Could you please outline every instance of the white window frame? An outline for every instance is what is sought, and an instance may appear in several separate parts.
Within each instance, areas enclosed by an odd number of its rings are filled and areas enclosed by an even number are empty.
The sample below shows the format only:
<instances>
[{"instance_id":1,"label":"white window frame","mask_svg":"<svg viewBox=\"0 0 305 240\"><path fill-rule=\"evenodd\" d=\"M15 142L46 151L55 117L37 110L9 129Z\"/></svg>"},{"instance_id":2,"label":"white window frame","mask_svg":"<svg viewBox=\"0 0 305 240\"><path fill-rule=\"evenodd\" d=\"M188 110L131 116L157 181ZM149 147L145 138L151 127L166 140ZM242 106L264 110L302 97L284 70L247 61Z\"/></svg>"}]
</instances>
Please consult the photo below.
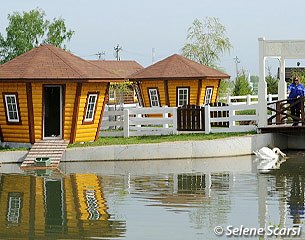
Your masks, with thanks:
<instances>
[{"instance_id":1,"label":"white window frame","mask_svg":"<svg viewBox=\"0 0 305 240\"><path fill-rule=\"evenodd\" d=\"M8 203L7 221L11 223L19 223L20 218L21 200L22 202L21 195L17 195L15 196L9 196Z\"/></svg>"},{"instance_id":2,"label":"white window frame","mask_svg":"<svg viewBox=\"0 0 305 240\"><path fill-rule=\"evenodd\" d=\"M13 123L18 123L20 122L19 113L17 98L17 95L15 94L6 94L4 95L5 99L5 103L7 116L7 121ZM14 103L8 103L8 99L10 98L12 98L14 99ZM15 117L11 118L10 113L13 113L14 116L16 112L16 119ZM8 106L11 106L12 110L9 110L10 107Z\"/></svg>"},{"instance_id":3,"label":"white window frame","mask_svg":"<svg viewBox=\"0 0 305 240\"><path fill-rule=\"evenodd\" d=\"M160 107L159 96L158 89L156 88L149 88L148 91L149 89L149 94L150 106L153 107Z\"/></svg>"},{"instance_id":4,"label":"white window frame","mask_svg":"<svg viewBox=\"0 0 305 240\"><path fill-rule=\"evenodd\" d=\"M213 94L213 87L206 87L205 95L204 104L206 105L211 103L211 101Z\"/></svg>"},{"instance_id":5,"label":"white window frame","mask_svg":"<svg viewBox=\"0 0 305 240\"><path fill-rule=\"evenodd\" d=\"M84 118L84 122L92 122L94 121L96 106L98 95L97 93L90 93L89 95L88 93L87 101L87 105ZM92 98L93 96L94 98L94 102L90 101ZM89 115L91 112L91 116L89 117L88 118L88 113ZM90 107L93 105L92 110ZM90 113L89 112L90 110Z\"/></svg>"},{"instance_id":6,"label":"white window frame","mask_svg":"<svg viewBox=\"0 0 305 240\"><path fill-rule=\"evenodd\" d=\"M179 108L179 106L188 105L189 103L189 88L187 87L183 88L185 87L179 87L177 90L177 104ZM182 94L184 96L182 100L180 97L180 91L183 91ZM180 104L181 101L183 101L183 104ZM185 93L186 90L186 94ZM186 96L186 99L185 97Z\"/></svg>"}]
</instances>

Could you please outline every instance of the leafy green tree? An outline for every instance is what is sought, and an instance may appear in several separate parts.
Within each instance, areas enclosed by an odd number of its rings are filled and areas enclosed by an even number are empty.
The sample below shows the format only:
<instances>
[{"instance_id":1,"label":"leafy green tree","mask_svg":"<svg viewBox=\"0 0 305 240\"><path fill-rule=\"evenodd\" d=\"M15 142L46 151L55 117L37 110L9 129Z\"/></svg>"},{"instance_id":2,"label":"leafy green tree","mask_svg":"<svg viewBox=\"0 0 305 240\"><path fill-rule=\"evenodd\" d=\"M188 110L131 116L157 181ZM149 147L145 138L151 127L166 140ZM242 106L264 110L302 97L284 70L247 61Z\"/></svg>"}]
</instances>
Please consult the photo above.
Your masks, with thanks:
<instances>
[{"instance_id":1,"label":"leafy green tree","mask_svg":"<svg viewBox=\"0 0 305 240\"><path fill-rule=\"evenodd\" d=\"M42 10L37 8L28 12L21 13L17 12L8 15L8 19L9 23L6 29L6 37L0 34L0 62L2 63L6 62L43 43L53 44L58 47L65 48L64 41L70 41L74 33L71 29L67 30L65 24L64 19L60 18L58 19L54 18L52 22L46 19L45 18L46 13Z\"/></svg>"},{"instance_id":2,"label":"leafy green tree","mask_svg":"<svg viewBox=\"0 0 305 240\"><path fill-rule=\"evenodd\" d=\"M238 76L237 77L234 84L233 93L234 96L240 96L252 94L252 90L246 75L245 71L243 69L242 74L241 74Z\"/></svg>"},{"instance_id":3,"label":"leafy green tree","mask_svg":"<svg viewBox=\"0 0 305 240\"><path fill-rule=\"evenodd\" d=\"M274 76L272 76L271 69L272 68L268 67L268 74L265 78L265 80L267 84L267 94L277 94L278 92L278 84L279 80Z\"/></svg>"},{"instance_id":4,"label":"leafy green tree","mask_svg":"<svg viewBox=\"0 0 305 240\"><path fill-rule=\"evenodd\" d=\"M191 27L189 27L187 37L187 43L183 46L182 51L182 55L190 59L210 67L218 68L220 58L225 52L230 52L232 45L228 37L226 37L226 30L224 26L220 22L218 18L212 17L206 17L202 22L196 18L193 22Z\"/></svg>"}]
</instances>

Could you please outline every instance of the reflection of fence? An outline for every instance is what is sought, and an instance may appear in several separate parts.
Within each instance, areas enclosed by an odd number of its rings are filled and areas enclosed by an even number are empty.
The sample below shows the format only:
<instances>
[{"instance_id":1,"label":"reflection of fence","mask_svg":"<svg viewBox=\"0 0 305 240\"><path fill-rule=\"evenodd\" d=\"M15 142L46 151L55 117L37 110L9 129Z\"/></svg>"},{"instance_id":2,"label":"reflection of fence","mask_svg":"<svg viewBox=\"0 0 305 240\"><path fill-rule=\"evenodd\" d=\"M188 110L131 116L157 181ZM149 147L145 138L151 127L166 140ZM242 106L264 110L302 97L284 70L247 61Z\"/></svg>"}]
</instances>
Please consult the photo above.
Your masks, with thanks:
<instances>
[{"instance_id":1,"label":"reflection of fence","mask_svg":"<svg viewBox=\"0 0 305 240\"><path fill-rule=\"evenodd\" d=\"M218 104L202 106L185 106L177 108L173 107L136 108L126 109L122 111L107 111L103 114L109 119L107 121L103 119L101 129L100 136L123 136L127 137L132 136L155 135L162 135L175 134L179 131L204 131L205 133L222 132L240 132L256 130L257 116L257 104L244 104L236 105Z\"/></svg>"}]
</instances>

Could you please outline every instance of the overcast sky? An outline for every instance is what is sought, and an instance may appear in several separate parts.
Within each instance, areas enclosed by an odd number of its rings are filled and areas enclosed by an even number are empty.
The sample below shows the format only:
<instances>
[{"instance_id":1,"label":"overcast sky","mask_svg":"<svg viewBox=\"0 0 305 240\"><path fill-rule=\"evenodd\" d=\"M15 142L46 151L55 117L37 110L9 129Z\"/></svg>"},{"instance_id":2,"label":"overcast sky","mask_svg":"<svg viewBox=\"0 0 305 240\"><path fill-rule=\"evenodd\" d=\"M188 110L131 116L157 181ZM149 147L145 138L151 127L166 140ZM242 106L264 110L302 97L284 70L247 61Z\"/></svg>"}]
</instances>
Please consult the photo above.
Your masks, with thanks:
<instances>
[{"instance_id":1,"label":"overcast sky","mask_svg":"<svg viewBox=\"0 0 305 240\"><path fill-rule=\"evenodd\" d=\"M234 59L237 55L240 62L238 68L243 68L254 75L258 75L258 37L264 37L268 40L276 40L305 39L305 0L292 1L274 0L257 0L253 1L241 0L158 0L93 0L89 1L81 0L29 0L25 1L15 0L2 0L0 11L0 31L3 35L8 24L7 15L16 11L21 12L30 10L39 7L45 11L48 19L61 17L65 19L66 26L74 30L75 34L68 45L72 53L85 59L97 59L96 53L105 51L105 60L114 60L114 47L118 45L122 47L122 51L120 55L122 60L135 60L145 67L152 63L152 49L155 49L155 62L176 53L180 54L186 39L187 31L195 18L202 20L206 17L217 17L227 30L227 34L234 48L230 53L222 57L221 66L233 79L236 75L236 67ZM270 60L271 70L275 73L274 61ZM286 64L294 66L294 62Z\"/></svg>"}]
</instances>

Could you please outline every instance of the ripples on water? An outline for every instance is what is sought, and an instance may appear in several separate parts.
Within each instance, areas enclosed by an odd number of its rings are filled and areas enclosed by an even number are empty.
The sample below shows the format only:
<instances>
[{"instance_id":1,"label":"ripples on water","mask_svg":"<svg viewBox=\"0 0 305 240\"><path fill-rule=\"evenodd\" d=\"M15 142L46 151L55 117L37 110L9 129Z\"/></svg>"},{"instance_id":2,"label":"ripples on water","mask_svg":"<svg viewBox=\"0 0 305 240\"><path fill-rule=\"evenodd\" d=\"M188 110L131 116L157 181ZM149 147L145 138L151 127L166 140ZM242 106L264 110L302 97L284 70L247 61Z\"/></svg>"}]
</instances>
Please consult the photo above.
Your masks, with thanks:
<instances>
[{"instance_id":1,"label":"ripples on water","mask_svg":"<svg viewBox=\"0 0 305 240\"><path fill-rule=\"evenodd\" d=\"M49 172L31 173L9 173L10 166L4 165L0 168L2 172L0 180L0 238L30 239L77 239L82 238L105 239L218 239L227 237L217 237L212 230L218 225L225 227L231 225L238 227L242 225L253 228L275 225L285 227L300 225L305 228L304 223L305 156L300 152L290 152L287 161L282 164L280 169L261 174L257 172L253 157L238 157L238 158L154 161L80 163L66 163L61 166L62 172L53 172L48 177Z\"/></svg>"}]
</instances>

